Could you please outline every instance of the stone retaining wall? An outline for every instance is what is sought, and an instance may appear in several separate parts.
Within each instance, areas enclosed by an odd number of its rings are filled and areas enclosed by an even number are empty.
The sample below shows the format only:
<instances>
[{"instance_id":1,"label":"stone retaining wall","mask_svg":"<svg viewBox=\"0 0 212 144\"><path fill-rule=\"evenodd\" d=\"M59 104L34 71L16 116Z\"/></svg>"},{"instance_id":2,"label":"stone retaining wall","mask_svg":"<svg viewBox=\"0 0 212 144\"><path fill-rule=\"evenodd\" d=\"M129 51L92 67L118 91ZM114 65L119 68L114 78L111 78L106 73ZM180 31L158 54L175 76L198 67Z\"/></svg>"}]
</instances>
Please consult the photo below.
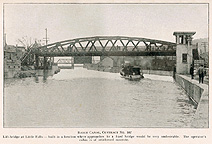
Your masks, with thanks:
<instances>
[{"instance_id":1,"label":"stone retaining wall","mask_svg":"<svg viewBox=\"0 0 212 144\"><path fill-rule=\"evenodd\" d=\"M186 92L189 97L190 98L195 101L196 104L198 104L200 100L202 94L204 90L205 89L203 89L195 84L179 75L176 75L176 81Z\"/></svg>"},{"instance_id":2,"label":"stone retaining wall","mask_svg":"<svg viewBox=\"0 0 212 144\"><path fill-rule=\"evenodd\" d=\"M193 121L192 121L190 126L194 128L209 128L209 98L208 85L204 84L199 84L197 80L191 80L191 78L184 75L180 75L176 74L176 82L185 90L187 94L190 98L191 99L197 104L197 108L194 116Z\"/></svg>"}]
</instances>

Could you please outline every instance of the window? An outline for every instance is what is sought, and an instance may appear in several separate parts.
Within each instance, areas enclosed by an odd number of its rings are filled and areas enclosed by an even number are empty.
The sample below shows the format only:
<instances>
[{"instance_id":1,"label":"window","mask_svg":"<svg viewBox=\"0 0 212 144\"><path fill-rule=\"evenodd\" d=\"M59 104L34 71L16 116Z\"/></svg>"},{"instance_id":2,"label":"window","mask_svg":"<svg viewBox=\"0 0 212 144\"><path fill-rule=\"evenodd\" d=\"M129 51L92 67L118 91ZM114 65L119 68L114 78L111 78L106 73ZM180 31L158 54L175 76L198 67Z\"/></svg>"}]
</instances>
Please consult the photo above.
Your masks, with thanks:
<instances>
[{"instance_id":1,"label":"window","mask_svg":"<svg viewBox=\"0 0 212 144\"><path fill-rule=\"evenodd\" d=\"M183 44L183 35L181 35L179 36L180 42L178 43Z\"/></svg>"},{"instance_id":2,"label":"window","mask_svg":"<svg viewBox=\"0 0 212 144\"><path fill-rule=\"evenodd\" d=\"M183 63L187 63L187 54L182 54L182 61Z\"/></svg>"},{"instance_id":3,"label":"window","mask_svg":"<svg viewBox=\"0 0 212 144\"><path fill-rule=\"evenodd\" d=\"M12 58L12 54L10 52L9 57L10 61Z\"/></svg>"}]
</instances>

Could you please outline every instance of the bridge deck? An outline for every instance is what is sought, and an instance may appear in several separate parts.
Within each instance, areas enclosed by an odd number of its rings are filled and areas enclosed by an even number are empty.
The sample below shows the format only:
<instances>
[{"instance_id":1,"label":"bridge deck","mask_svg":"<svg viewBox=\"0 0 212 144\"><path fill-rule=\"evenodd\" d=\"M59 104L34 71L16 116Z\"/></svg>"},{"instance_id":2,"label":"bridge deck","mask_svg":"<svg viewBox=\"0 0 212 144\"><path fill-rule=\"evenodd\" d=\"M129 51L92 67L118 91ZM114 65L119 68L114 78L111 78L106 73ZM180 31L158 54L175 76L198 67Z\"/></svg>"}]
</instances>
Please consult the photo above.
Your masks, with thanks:
<instances>
[{"instance_id":1,"label":"bridge deck","mask_svg":"<svg viewBox=\"0 0 212 144\"><path fill-rule=\"evenodd\" d=\"M104 52L96 51L94 52L65 52L67 53L59 52L54 52L50 53L46 52L36 53L37 55L42 56L50 57L54 57L59 56L57 57L64 56L176 56L176 51L161 52L159 51L139 51L141 52L133 51L127 51L123 52L119 51L115 52Z\"/></svg>"}]
</instances>

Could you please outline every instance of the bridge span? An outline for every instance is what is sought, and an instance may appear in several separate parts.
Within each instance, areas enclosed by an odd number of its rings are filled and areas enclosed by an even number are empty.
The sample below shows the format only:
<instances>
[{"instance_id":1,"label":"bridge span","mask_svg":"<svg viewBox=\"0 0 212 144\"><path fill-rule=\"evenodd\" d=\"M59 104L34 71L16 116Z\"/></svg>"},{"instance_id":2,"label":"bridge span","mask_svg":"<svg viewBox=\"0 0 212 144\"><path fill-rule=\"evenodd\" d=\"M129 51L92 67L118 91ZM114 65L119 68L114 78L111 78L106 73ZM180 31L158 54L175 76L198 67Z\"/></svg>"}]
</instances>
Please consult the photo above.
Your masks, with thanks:
<instances>
[{"instance_id":1,"label":"bridge span","mask_svg":"<svg viewBox=\"0 0 212 144\"><path fill-rule=\"evenodd\" d=\"M32 52L36 55L39 56L49 57L64 56L175 56L176 54L176 44L171 42L164 41L151 39L134 37L116 36L97 36L93 37L90 37L80 38L62 41L35 48Z\"/></svg>"},{"instance_id":2,"label":"bridge span","mask_svg":"<svg viewBox=\"0 0 212 144\"><path fill-rule=\"evenodd\" d=\"M49 57L74 56L73 57L83 56L81 58L88 56L88 57L95 56L176 56L176 43L166 41L151 39L135 37L117 36L95 36L93 37L78 38L62 41L57 42L42 46L40 46L36 43L30 48L28 52L24 55L22 59L21 58L22 63L34 65L38 69L40 65L44 67L44 69L48 66Z\"/></svg>"}]
</instances>

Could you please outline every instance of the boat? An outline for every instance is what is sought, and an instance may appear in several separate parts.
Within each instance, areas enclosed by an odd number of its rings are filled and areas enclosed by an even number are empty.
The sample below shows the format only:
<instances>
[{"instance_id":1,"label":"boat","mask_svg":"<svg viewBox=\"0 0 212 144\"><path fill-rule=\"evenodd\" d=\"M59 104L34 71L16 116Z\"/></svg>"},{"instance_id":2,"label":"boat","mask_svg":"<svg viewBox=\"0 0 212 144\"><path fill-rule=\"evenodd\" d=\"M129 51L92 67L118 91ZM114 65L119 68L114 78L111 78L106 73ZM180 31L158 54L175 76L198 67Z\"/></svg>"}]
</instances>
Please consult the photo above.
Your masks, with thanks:
<instances>
[{"instance_id":1,"label":"boat","mask_svg":"<svg viewBox=\"0 0 212 144\"><path fill-rule=\"evenodd\" d=\"M143 74L140 67L136 66L125 66L121 69L120 74L122 78L125 78L131 80L139 80L143 78L144 78Z\"/></svg>"}]
</instances>

